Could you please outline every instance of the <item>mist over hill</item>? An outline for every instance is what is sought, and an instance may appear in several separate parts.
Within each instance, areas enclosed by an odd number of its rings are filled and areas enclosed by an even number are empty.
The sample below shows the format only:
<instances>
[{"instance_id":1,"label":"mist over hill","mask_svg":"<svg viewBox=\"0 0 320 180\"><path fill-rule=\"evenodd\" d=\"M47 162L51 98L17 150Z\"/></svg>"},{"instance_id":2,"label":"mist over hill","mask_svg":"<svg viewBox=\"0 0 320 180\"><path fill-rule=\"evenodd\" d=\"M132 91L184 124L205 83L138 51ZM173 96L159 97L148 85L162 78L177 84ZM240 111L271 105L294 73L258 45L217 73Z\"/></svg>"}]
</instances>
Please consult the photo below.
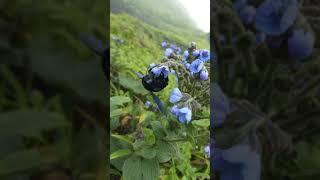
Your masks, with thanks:
<instances>
[{"instance_id":1,"label":"mist over hill","mask_svg":"<svg viewBox=\"0 0 320 180\"><path fill-rule=\"evenodd\" d=\"M144 22L163 30L179 33L185 33L189 34L191 33L197 35L202 35L204 34L196 25L189 15L186 10L180 2L176 0L160 0L162 1L156 0L111 0L110 5L112 13L126 13L139 19Z\"/></svg>"}]
</instances>

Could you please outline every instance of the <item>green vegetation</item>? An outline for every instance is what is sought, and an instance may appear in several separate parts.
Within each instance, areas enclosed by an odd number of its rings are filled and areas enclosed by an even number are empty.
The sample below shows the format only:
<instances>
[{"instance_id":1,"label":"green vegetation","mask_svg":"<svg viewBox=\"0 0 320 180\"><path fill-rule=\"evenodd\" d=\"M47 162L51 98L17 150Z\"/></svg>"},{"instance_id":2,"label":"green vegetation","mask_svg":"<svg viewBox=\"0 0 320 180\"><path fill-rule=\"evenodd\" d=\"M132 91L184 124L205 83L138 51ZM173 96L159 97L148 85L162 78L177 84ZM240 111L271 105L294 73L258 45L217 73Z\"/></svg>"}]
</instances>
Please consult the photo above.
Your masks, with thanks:
<instances>
[{"instance_id":1,"label":"green vegetation","mask_svg":"<svg viewBox=\"0 0 320 180\"><path fill-rule=\"evenodd\" d=\"M152 96L143 87L140 79L136 76L135 71L145 74L150 63L161 63L164 56L164 51L161 47L161 42L165 41L180 46L184 52L192 41L196 42L199 49L209 49L209 42L206 34L197 30L183 12L177 11L178 15L173 16L169 14L175 10L174 1L158 1L159 6L155 5L153 1L121 1L113 0L111 4L112 13L110 19L110 32L111 40L110 44L111 64L110 98L111 138L111 156L112 178L129 180L154 179L172 180L179 179L209 179L210 170L209 165L209 160L204 153L204 147L209 141L209 104L204 104L202 109L198 112L194 112L192 124L180 124L170 112L171 105L168 101L169 93L177 86L174 75L169 75L169 85L156 95L163 101L167 113L163 114L158 111L146 108L144 104L149 100L155 106ZM121 44L111 38L116 37L125 41ZM171 4L172 8L168 12L167 3ZM174 19L167 18L168 16Z\"/></svg>"}]
</instances>

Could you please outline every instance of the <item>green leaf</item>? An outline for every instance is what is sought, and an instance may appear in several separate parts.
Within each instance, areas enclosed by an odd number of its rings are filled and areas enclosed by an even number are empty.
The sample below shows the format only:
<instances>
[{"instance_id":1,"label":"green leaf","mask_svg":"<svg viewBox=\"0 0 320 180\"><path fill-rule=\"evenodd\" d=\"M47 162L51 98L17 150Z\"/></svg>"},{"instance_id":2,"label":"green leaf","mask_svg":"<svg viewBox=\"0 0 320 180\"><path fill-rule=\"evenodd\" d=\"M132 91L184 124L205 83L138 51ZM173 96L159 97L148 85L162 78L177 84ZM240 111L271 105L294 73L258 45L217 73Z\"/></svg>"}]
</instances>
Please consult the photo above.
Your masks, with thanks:
<instances>
[{"instance_id":1,"label":"green leaf","mask_svg":"<svg viewBox=\"0 0 320 180\"><path fill-rule=\"evenodd\" d=\"M196 120L192 121L192 123L193 125L206 128L210 126L210 120L208 119L202 119L200 120Z\"/></svg>"},{"instance_id":2,"label":"green leaf","mask_svg":"<svg viewBox=\"0 0 320 180\"><path fill-rule=\"evenodd\" d=\"M100 167L105 163L107 150L103 140L103 132L104 130L100 127L97 126L91 127L89 125L85 124L79 131L73 139L73 149L72 153L73 157L73 161L76 165L75 169L76 168L80 170L78 171L83 171L89 169L96 169Z\"/></svg>"},{"instance_id":3,"label":"green leaf","mask_svg":"<svg viewBox=\"0 0 320 180\"><path fill-rule=\"evenodd\" d=\"M142 113L139 121L141 123L148 123L148 122L153 120L154 118L155 120L156 114L154 112L146 111Z\"/></svg>"},{"instance_id":4,"label":"green leaf","mask_svg":"<svg viewBox=\"0 0 320 180\"><path fill-rule=\"evenodd\" d=\"M144 147L139 150L135 152L135 154L147 159L153 159L156 155L156 149L152 147L148 146L146 147Z\"/></svg>"},{"instance_id":5,"label":"green leaf","mask_svg":"<svg viewBox=\"0 0 320 180\"><path fill-rule=\"evenodd\" d=\"M12 153L4 157L1 157L0 162L0 176L3 176L9 174L27 170L41 166L43 162L39 153L35 150L22 150L24 151L20 151Z\"/></svg>"},{"instance_id":6,"label":"green leaf","mask_svg":"<svg viewBox=\"0 0 320 180\"><path fill-rule=\"evenodd\" d=\"M0 135L3 136L21 135L28 136L33 136L47 130L62 128L68 127L70 124L66 121L64 116L62 114L50 112L43 111L25 110L18 110L9 112L0 115Z\"/></svg>"},{"instance_id":7,"label":"green leaf","mask_svg":"<svg viewBox=\"0 0 320 180\"><path fill-rule=\"evenodd\" d=\"M13 136L0 136L0 157L8 154L23 148L25 147L23 142L23 138L17 135Z\"/></svg>"},{"instance_id":8,"label":"green leaf","mask_svg":"<svg viewBox=\"0 0 320 180\"><path fill-rule=\"evenodd\" d=\"M11 86L13 90L12 94L14 94L14 96L17 100L18 105L21 107L26 107L27 105L27 95L22 86L22 85L14 74L10 70L7 66L3 65L1 65L0 68L0 74L5 80L6 78L7 83Z\"/></svg>"},{"instance_id":9,"label":"green leaf","mask_svg":"<svg viewBox=\"0 0 320 180\"><path fill-rule=\"evenodd\" d=\"M112 134L111 136L117 139L130 144L131 144L132 146L133 142L129 137L121 135Z\"/></svg>"},{"instance_id":10,"label":"green leaf","mask_svg":"<svg viewBox=\"0 0 320 180\"><path fill-rule=\"evenodd\" d=\"M110 154L111 154L119 150L124 149L131 149L132 147L131 145L126 142L121 141L113 137L111 137L110 140ZM120 171L121 171L122 168L125 161L128 157L126 156L125 156L111 160L110 161L110 162L114 167Z\"/></svg>"},{"instance_id":11,"label":"green leaf","mask_svg":"<svg viewBox=\"0 0 320 180\"><path fill-rule=\"evenodd\" d=\"M316 169L320 169L320 148L318 147L314 147L309 144L304 142L301 142L296 145L297 153L297 157L296 161L298 165L301 169L309 169L307 170Z\"/></svg>"},{"instance_id":12,"label":"green leaf","mask_svg":"<svg viewBox=\"0 0 320 180\"><path fill-rule=\"evenodd\" d=\"M110 105L113 106L120 106L126 103L131 102L131 99L129 97L123 96L114 96L110 98Z\"/></svg>"},{"instance_id":13,"label":"green leaf","mask_svg":"<svg viewBox=\"0 0 320 180\"><path fill-rule=\"evenodd\" d=\"M143 128L143 132L145 141L148 145L152 145L155 144L155 137L152 130L147 128Z\"/></svg>"},{"instance_id":14,"label":"green leaf","mask_svg":"<svg viewBox=\"0 0 320 180\"><path fill-rule=\"evenodd\" d=\"M123 179L126 180L141 180L142 178L142 174L141 159L143 158L136 156L132 156L125 161L122 169L123 173Z\"/></svg>"},{"instance_id":15,"label":"green leaf","mask_svg":"<svg viewBox=\"0 0 320 180\"><path fill-rule=\"evenodd\" d=\"M152 121L151 124L153 131L155 135L158 139L164 138L166 135L165 129L164 128L159 121Z\"/></svg>"},{"instance_id":16,"label":"green leaf","mask_svg":"<svg viewBox=\"0 0 320 180\"><path fill-rule=\"evenodd\" d=\"M110 112L110 117L113 118L111 117L116 117L122 115L124 113L122 109L116 109Z\"/></svg>"},{"instance_id":17,"label":"green leaf","mask_svg":"<svg viewBox=\"0 0 320 180\"><path fill-rule=\"evenodd\" d=\"M133 91L134 93L139 94L147 94L148 92L149 91L145 90L141 82L141 80L133 79L121 74L119 77L119 83L126 88Z\"/></svg>"},{"instance_id":18,"label":"green leaf","mask_svg":"<svg viewBox=\"0 0 320 180\"><path fill-rule=\"evenodd\" d=\"M205 173L195 173L196 177L200 178L201 177L203 179L210 179L210 175Z\"/></svg>"},{"instance_id":19,"label":"green leaf","mask_svg":"<svg viewBox=\"0 0 320 180\"><path fill-rule=\"evenodd\" d=\"M169 161L171 159L172 155L172 151L173 147L170 143L162 141L158 141L157 148L157 158L160 163L164 163Z\"/></svg>"},{"instance_id":20,"label":"green leaf","mask_svg":"<svg viewBox=\"0 0 320 180\"><path fill-rule=\"evenodd\" d=\"M110 160L125 156L129 155L133 152L129 149L121 149L123 150L119 150L115 152L110 155Z\"/></svg>"},{"instance_id":21,"label":"green leaf","mask_svg":"<svg viewBox=\"0 0 320 180\"><path fill-rule=\"evenodd\" d=\"M155 159L146 159L136 156L132 156L126 160L122 169L123 173L123 179L126 180L154 180L158 179L160 172L159 164L157 160Z\"/></svg>"},{"instance_id":22,"label":"green leaf","mask_svg":"<svg viewBox=\"0 0 320 180\"><path fill-rule=\"evenodd\" d=\"M143 180L154 180L158 179L160 171L159 164L157 160L158 159L142 159L142 163L141 164L142 170Z\"/></svg>"},{"instance_id":23,"label":"green leaf","mask_svg":"<svg viewBox=\"0 0 320 180\"><path fill-rule=\"evenodd\" d=\"M136 140L133 144L134 151L135 149L136 151L144 147L145 145L146 147L146 145L145 141L141 140L137 139L139 140Z\"/></svg>"},{"instance_id":24,"label":"green leaf","mask_svg":"<svg viewBox=\"0 0 320 180\"><path fill-rule=\"evenodd\" d=\"M106 90L105 83L106 85L106 80L102 71L101 64L97 59L93 59L89 61L79 61L79 56L63 48L54 47L52 40L44 37L42 38L34 39L30 42L28 51L30 56L30 62L34 73L44 80L58 86L65 87L71 90L71 93L73 93L81 98L90 102L99 102L106 105Z\"/></svg>"},{"instance_id":25,"label":"green leaf","mask_svg":"<svg viewBox=\"0 0 320 180\"><path fill-rule=\"evenodd\" d=\"M119 118L115 117L111 118L110 119L110 130L112 131L119 127L120 125Z\"/></svg>"}]
</instances>

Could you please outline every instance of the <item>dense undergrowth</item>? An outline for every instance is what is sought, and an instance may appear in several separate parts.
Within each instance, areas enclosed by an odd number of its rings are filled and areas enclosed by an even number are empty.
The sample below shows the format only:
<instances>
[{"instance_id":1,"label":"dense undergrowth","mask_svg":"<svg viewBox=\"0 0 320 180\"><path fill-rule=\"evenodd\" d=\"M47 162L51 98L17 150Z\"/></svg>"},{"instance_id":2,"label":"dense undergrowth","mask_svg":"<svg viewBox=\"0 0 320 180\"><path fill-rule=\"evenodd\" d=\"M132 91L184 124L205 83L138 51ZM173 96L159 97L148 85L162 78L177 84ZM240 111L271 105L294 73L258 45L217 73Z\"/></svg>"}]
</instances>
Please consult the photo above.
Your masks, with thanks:
<instances>
[{"instance_id":1,"label":"dense undergrowth","mask_svg":"<svg viewBox=\"0 0 320 180\"><path fill-rule=\"evenodd\" d=\"M197 42L197 48L202 49L209 49L209 45L207 37L204 33L201 35L194 35L191 32L187 35L157 28L127 14L111 14L111 50L111 102L111 151L111 161L113 177L118 178L122 177L126 179L156 179L159 177L162 179L208 179L210 173L208 156L206 155L204 150L209 141L209 95L208 97L209 89L207 89L206 100L201 110L192 112L192 123L182 124L169 112L172 105L169 101L169 97L174 88L178 87L175 75L170 73L168 86L164 89L156 94L163 103L164 112L159 111L157 102L150 93L143 86L141 80L137 77L136 72L143 74L147 74L148 66L153 63L158 64L167 62L164 51L161 46L161 42L165 41L169 44L173 44L182 49L182 52L188 48L191 42ZM182 64L182 58L176 61ZM194 89L199 88L199 83ZM197 90L192 93L197 94Z\"/></svg>"},{"instance_id":2,"label":"dense undergrowth","mask_svg":"<svg viewBox=\"0 0 320 180\"><path fill-rule=\"evenodd\" d=\"M58 175L59 179L74 177L81 179L106 179L107 175L106 162L106 139L105 114L107 106L105 81L99 60L80 42L79 33L86 32L96 36L105 42L106 36L106 1L84 1L80 0L62 1L18 0L1 0L0 5L0 85L0 135L0 179L30 179L43 179L47 176L53 176Z\"/></svg>"}]
</instances>

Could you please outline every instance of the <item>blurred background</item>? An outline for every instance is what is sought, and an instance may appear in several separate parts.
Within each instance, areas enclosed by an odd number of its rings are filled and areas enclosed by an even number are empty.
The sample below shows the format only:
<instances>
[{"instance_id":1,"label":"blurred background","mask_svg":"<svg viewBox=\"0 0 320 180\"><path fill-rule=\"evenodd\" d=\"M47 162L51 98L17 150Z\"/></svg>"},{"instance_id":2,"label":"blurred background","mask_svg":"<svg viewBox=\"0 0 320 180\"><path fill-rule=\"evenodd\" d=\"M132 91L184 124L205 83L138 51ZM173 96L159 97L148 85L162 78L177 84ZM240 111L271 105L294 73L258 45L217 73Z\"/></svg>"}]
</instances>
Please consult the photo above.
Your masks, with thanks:
<instances>
[{"instance_id":1,"label":"blurred background","mask_svg":"<svg viewBox=\"0 0 320 180\"><path fill-rule=\"evenodd\" d=\"M261 167L253 165L248 173L243 171L239 167L223 171L215 171L211 174L223 177L240 172L245 175L261 174L261 179L288 180L320 179L320 148L319 144L320 126L319 122L320 98L320 83L319 78L320 66L320 6L319 1L311 0L218 0L211 3L211 35L218 61L218 82L223 92L229 97L231 106L236 113L226 118L223 126L213 130L214 139L218 142L217 149L222 147L232 155L228 162L242 164L259 164L261 156ZM245 150L229 150L239 144L250 146L250 150L242 160L238 159ZM260 118L251 118L255 111L261 113ZM267 119L268 123L258 125L261 119ZM228 143L242 136L248 138ZM241 112L240 108L247 108L251 110ZM258 159L253 152L259 154Z\"/></svg>"},{"instance_id":2,"label":"blurred background","mask_svg":"<svg viewBox=\"0 0 320 180\"><path fill-rule=\"evenodd\" d=\"M6 180L25 179L70 179L74 178L85 179L107 179L106 158L106 149L107 145L106 138L106 124L108 103L106 82L101 65L101 60L80 41L79 34L85 32L106 43L106 32L108 20L107 13L108 1L98 0L89 1L80 0L0 0L0 7L0 147L0 179Z\"/></svg>"}]
</instances>

